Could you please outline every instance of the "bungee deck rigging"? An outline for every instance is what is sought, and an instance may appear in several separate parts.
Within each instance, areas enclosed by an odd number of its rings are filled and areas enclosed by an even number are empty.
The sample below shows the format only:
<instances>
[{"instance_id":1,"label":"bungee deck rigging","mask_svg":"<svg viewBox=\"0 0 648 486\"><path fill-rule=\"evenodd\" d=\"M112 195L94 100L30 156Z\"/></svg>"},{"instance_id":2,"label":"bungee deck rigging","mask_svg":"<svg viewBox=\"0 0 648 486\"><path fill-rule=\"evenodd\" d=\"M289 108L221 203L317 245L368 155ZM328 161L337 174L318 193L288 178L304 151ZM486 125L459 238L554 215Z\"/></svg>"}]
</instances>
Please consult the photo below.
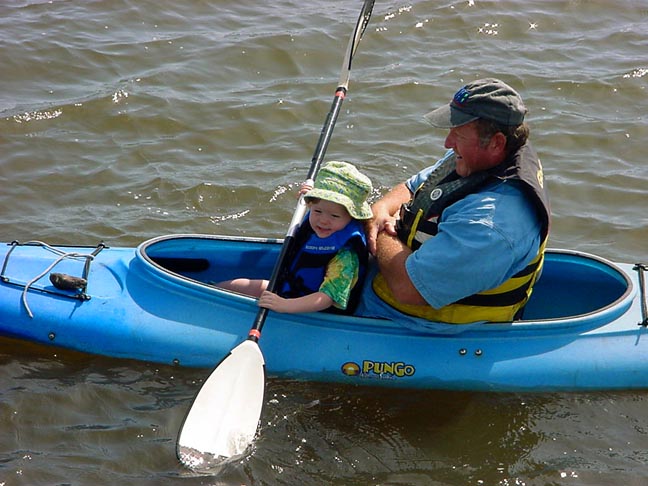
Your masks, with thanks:
<instances>
[{"instance_id":1,"label":"bungee deck rigging","mask_svg":"<svg viewBox=\"0 0 648 486\"><path fill-rule=\"evenodd\" d=\"M43 242L34 240L23 243L16 240L9 243L10 248L4 258L2 268L0 272L0 280L5 283L23 288L22 297L22 302L30 318L33 318L33 314L27 302L27 294L30 289L58 296L85 301L91 298L86 291L91 262L101 251L107 247L103 242L99 243L91 253L86 254L73 251L67 252L61 246L55 247ZM44 248L58 257L41 272L26 282L10 277L6 274L11 256L16 248L22 246L34 246ZM64 260L85 261L80 276L75 276L63 273L49 273ZM54 288L36 287L36 282L49 274L49 279Z\"/></svg>"}]
</instances>

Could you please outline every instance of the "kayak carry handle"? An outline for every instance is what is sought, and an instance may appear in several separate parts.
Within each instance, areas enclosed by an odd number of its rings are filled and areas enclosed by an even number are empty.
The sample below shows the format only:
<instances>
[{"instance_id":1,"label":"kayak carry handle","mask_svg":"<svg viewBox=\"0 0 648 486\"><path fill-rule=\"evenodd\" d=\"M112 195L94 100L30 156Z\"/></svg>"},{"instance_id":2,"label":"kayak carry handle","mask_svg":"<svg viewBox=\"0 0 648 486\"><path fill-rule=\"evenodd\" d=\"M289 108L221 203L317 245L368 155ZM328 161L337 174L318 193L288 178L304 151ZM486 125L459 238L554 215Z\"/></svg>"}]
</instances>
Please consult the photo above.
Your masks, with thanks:
<instances>
[{"instance_id":1,"label":"kayak carry handle","mask_svg":"<svg viewBox=\"0 0 648 486\"><path fill-rule=\"evenodd\" d=\"M639 263L637 263L632 269L637 270L639 279L642 317L642 321L638 323L639 326L648 327L648 297L646 293L645 274L648 269L648 265Z\"/></svg>"}]
</instances>

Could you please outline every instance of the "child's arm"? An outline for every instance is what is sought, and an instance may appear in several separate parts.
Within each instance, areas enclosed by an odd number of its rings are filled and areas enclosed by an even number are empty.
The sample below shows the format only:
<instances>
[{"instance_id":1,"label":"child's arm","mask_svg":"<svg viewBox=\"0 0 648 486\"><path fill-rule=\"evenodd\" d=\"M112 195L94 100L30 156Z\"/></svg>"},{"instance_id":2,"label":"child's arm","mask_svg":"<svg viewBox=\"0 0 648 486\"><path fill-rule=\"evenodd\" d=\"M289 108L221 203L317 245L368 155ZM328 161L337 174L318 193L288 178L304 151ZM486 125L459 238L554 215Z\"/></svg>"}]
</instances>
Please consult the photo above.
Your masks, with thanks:
<instances>
[{"instance_id":1,"label":"child's arm","mask_svg":"<svg viewBox=\"0 0 648 486\"><path fill-rule=\"evenodd\" d=\"M284 298L268 291L264 291L259 299L258 304L260 307L264 307L277 312L288 313L296 313L315 312L323 310L333 305L333 300L327 295L322 292L317 292L301 297L289 299Z\"/></svg>"}]
</instances>

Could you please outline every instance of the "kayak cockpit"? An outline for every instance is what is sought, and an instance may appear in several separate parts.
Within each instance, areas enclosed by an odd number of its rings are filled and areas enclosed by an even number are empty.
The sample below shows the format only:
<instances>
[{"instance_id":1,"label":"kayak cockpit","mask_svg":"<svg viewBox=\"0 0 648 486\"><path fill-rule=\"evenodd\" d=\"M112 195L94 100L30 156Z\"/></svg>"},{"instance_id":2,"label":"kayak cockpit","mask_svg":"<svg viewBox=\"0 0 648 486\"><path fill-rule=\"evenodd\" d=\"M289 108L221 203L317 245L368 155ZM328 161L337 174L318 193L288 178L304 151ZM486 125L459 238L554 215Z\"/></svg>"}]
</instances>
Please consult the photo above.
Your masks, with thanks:
<instances>
[{"instance_id":1,"label":"kayak cockpit","mask_svg":"<svg viewBox=\"0 0 648 486\"><path fill-rule=\"evenodd\" d=\"M595 256L575 251L557 250L547 250L545 258L545 264L540 278L534 288L532 296L525 308L523 320L539 320L567 318L589 314L603 310L625 299L634 288L628 274L613 263Z\"/></svg>"},{"instance_id":2,"label":"kayak cockpit","mask_svg":"<svg viewBox=\"0 0 648 486\"><path fill-rule=\"evenodd\" d=\"M171 235L154 238L143 243L137 248L137 257L144 261L149 269L162 277L169 274L210 285L216 282L239 277L258 278L269 278L281 247L281 240L273 239L249 238L203 235Z\"/></svg>"},{"instance_id":3,"label":"kayak cockpit","mask_svg":"<svg viewBox=\"0 0 648 486\"><path fill-rule=\"evenodd\" d=\"M580 252L561 250L547 250L543 272L535 287L531 298L525 309L523 318L519 323L549 322L566 324L566 320L582 321L583 316L595 323L602 321L608 322L628 309L635 291L628 273L615 264L601 258ZM158 273L162 277L179 278L196 283L208 284L237 277L258 278L267 278L271 273L281 246L281 240L275 239L231 237L206 235L171 235L151 239L141 244L137 251L138 257L147 263L151 271Z\"/></svg>"}]
</instances>

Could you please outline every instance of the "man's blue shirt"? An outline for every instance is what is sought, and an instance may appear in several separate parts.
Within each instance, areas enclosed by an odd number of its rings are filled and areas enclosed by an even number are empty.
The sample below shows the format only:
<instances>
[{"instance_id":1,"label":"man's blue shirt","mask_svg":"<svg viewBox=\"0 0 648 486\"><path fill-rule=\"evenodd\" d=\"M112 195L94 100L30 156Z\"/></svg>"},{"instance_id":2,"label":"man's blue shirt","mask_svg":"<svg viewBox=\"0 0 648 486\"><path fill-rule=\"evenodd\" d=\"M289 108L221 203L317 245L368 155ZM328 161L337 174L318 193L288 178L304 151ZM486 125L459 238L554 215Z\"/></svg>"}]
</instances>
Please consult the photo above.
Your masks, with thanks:
<instances>
[{"instance_id":1,"label":"man's blue shirt","mask_svg":"<svg viewBox=\"0 0 648 486\"><path fill-rule=\"evenodd\" d=\"M438 234L424 242L420 248L409 256L406 262L406 270L416 289L431 306L437 309L479 292L497 287L524 268L537 255L541 238L541 223L531 199L525 195L522 182L511 180L497 180L451 205L444 210L438 223ZM402 319L404 315L385 303L372 292L371 285L366 287L367 300L361 310L362 314ZM412 192L420 186L437 164L410 178L405 184ZM414 317L415 321L425 321Z\"/></svg>"}]
</instances>

